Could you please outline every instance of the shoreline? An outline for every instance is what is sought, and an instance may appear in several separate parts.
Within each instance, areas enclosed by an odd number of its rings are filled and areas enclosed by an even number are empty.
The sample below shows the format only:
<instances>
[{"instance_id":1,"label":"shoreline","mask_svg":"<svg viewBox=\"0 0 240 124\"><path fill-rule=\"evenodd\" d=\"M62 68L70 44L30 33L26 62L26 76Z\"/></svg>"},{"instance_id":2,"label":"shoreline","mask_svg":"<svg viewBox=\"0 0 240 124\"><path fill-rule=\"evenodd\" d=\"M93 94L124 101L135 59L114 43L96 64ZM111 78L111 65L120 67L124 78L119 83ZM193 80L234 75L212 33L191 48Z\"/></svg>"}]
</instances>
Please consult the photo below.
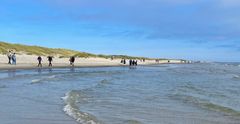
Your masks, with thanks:
<instances>
[{"instance_id":1,"label":"shoreline","mask_svg":"<svg viewBox=\"0 0 240 124\"><path fill-rule=\"evenodd\" d=\"M114 60L102 58L76 58L75 61L74 66L70 66L69 59L70 58L64 58L54 57L53 62L52 61L53 66L51 67L48 66L48 64L47 57L43 57L42 67L37 67L38 63L37 62L37 56L33 55L17 55L17 64L15 65L11 65L7 63L8 61L7 57L4 55L0 55L0 70L7 70L26 69L42 69L61 68L79 68L98 67L128 67L129 65L129 61L127 60L126 64L124 64L120 63L121 59L114 59ZM172 58L170 62L167 62L170 60L161 60L158 62L157 62L154 60L145 60L145 62L138 60L138 65L141 66L153 65L162 64L185 64L180 60L174 60Z\"/></svg>"},{"instance_id":2,"label":"shoreline","mask_svg":"<svg viewBox=\"0 0 240 124\"><path fill-rule=\"evenodd\" d=\"M35 66L37 65L28 65L22 64L16 65L0 64L0 71L11 70L24 70L41 69L59 69L64 68L62 69L75 68L90 68L107 67L129 67L129 65L118 64L112 65L102 65L98 64L92 65L94 64L84 65L78 65L72 66L64 64L62 65L57 65L50 67L46 66L40 67ZM169 64L182 64L180 63L153 63L151 64L140 64L137 66L147 66L158 65L162 64L160 65ZM3 66L3 65L7 65L8 66Z\"/></svg>"},{"instance_id":3,"label":"shoreline","mask_svg":"<svg viewBox=\"0 0 240 124\"><path fill-rule=\"evenodd\" d=\"M32 66L20 65L14 66L16 65L10 65L6 67L2 67L2 64L0 64L0 71L9 70L24 70L39 69L56 69L60 68L58 69L63 68L87 68L102 67L122 67L120 66L125 67L127 67L127 65L119 65L121 64L117 65L79 65L75 66L65 65L59 65L50 67L46 66L42 67Z\"/></svg>"},{"instance_id":4,"label":"shoreline","mask_svg":"<svg viewBox=\"0 0 240 124\"><path fill-rule=\"evenodd\" d=\"M126 65L120 64L111 64L113 65L109 64L110 65L104 64L90 64L86 65L88 64L82 64L81 66L81 64L73 66L68 65L64 64L59 65L59 64L54 66L54 65L51 67L45 66L41 67L37 67L37 65L30 65L22 64L14 65L4 64L0 63L0 71L11 70L24 70L41 69L60 69L64 68L62 69L79 68L92 68L109 67L130 67L127 63ZM174 64L187 64L185 63L153 63L149 64L140 64L137 66L152 66L157 65Z\"/></svg>"}]
</instances>

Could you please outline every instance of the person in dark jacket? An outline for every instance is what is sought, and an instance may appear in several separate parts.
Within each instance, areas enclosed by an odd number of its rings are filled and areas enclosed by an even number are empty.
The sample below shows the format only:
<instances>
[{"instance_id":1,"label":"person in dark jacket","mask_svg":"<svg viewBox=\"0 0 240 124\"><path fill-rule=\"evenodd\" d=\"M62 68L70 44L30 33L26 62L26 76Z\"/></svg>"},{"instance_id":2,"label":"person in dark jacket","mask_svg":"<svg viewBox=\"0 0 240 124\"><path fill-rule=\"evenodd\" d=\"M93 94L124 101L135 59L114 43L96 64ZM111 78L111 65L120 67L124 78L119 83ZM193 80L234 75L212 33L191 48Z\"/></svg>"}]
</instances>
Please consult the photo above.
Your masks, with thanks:
<instances>
[{"instance_id":1,"label":"person in dark jacket","mask_svg":"<svg viewBox=\"0 0 240 124\"><path fill-rule=\"evenodd\" d=\"M137 66L138 65L138 61L136 59L134 65Z\"/></svg>"},{"instance_id":2,"label":"person in dark jacket","mask_svg":"<svg viewBox=\"0 0 240 124\"><path fill-rule=\"evenodd\" d=\"M71 58L70 56L69 62L70 60L70 65L73 66L74 66L75 58L73 55Z\"/></svg>"},{"instance_id":3,"label":"person in dark jacket","mask_svg":"<svg viewBox=\"0 0 240 124\"><path fill-rule=\"evenodd\" d=\"M42 67L42 57L40 55L37 59L38 61L38 67Z\"/></svg>"},{"instance_id":4,"label":"person in dark jacket","mask_svg":"<svg viewBox=\"0 0 240 124\"><path fill-rule=\"evenodd\" d=\"M10 49L7 55L8 59L8 64L11 64L12 60L12 51Z\"/></svg>"},{"instance_id":5,"label":"person in dark jacket","mask_svg":"<svg viewBox=\"0 0 240 124\"><path fill-rule=\"evenodd\" d=\"M53 67L52 66L53 57L51 56L46 57L48 58L49 63L49 67Z\"/></svg>"},{"instance_id":6,"label":"person in dark jacket","mask_svg":"<svg viewBox=\"0 0 240 124\"><path fill-rule=\"evenodd\" d=\"M123 64L126 64L126 59L124 59L123 62Z\"/></svg>"},{"instance_id":7,"label":"person in dark jacket","mask_svg":"<svg viewBox=\"0 0 240 124\"><path fill-rule=\"evenodd\" d=\"M129 61L129 66L132 66L133 64L133 60L131 58Z\"/></svg>"}]
</instances>

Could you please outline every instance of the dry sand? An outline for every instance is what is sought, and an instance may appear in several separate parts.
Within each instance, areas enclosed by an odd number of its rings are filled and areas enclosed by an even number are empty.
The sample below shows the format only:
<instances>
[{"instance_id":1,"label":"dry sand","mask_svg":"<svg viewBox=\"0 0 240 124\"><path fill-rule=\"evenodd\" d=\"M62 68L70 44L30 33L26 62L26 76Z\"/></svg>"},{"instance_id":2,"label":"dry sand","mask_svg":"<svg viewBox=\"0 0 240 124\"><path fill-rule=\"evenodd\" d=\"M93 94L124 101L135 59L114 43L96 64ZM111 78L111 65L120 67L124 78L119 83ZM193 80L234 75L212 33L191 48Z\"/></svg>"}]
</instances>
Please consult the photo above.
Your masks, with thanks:
<instances>
[{"instance_id":1,"label":"dry sand","mask_svg":"<svg viewBox=\"0 0 240 124\"><path fill-rule=\"evenodd\" d=\"M17 65L11 65L7 64L8 62L8 60L7 55L0 55L0 68L1 70L8 69L25 69L38 68L37 65L38 64L37 57L39 56L31 55L16 55L17 57ZM121 59L114 59L114 60L102 58L76 58L75 63L75 67L92 67L111 66L127 66L128 64L128 60L126 65L120 63ZM64 58L54 57L53 62L53 68L66 68L71 67L69 63L69 58ZM138 61L138 64L141 65L147 65L163 63L168 63L168 60L162 60L158 63L155 62L155 60L147 60L144 62ZM48 68L48 64L47 57L45 56L43 56L43 68ZM170 63L181 63L181 61L179 60L171 60Z\"/></svg>"}]
</instances>

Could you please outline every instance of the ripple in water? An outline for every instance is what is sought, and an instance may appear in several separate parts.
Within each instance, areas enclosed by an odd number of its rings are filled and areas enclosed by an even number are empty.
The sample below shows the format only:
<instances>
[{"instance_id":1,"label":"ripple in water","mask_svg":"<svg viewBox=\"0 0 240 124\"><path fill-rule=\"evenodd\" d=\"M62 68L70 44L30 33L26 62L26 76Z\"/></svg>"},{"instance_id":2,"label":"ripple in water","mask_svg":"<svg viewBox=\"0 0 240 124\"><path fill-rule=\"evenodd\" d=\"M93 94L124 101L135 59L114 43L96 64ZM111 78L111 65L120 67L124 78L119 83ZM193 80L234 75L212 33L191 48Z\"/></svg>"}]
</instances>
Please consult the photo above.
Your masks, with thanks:
<instances>
[{"instance_id":1,"label":"ripple in water","mask_svg":"<svg viewBox=\"0 0 240 124\"><path fill-rule=\"evenodd\" d=\"M182 101L186 103L190 103L198 106L202 108L207 109L213 111L224 113L226 115L236 116L240 116L240 112L238 110L234 110L233 108L228 107L215 103L211 102L207 100L192 96L184 95L177 95L173 96L174 98Z\"/></svg>"},{"instance_id":2,"label":"ripple in water","mask_svg":"<svg viewBox=\"0 0 240 124\"><path fill-rule=\"evenodd\" d=\"M240 79L240 76L235 74L233 76L234 79Z\"/></svg>"},{"instance_id":3,"label":"ripple in water","mask_svg":"<svg viewBox=\"0 0 240 124\"><path fill-rule=\"evenodd\" d=\"M136 120L127 120L122 123L124 124L144 124Z\"/></svg>"},{"instance_id":4,"label":"ripple in water","mask_svg":"<svg viewBox=\"0 0 240 124\"><path fill-rule=\"evenodd\" d=\"M218 93L214 93L210 92L205 89L205 90L199 86L198 87L190 84L187 84L176 88L173 94L169 96L170 98L181 101L185 103L187 103L195 105L201 108L213 111L222 113L226 115L235 116L239 117L240 115L240 111L236 109L229 106L227 106L223 103L217 102L213 102L216 100L211 97L217 98L216 99L221 97L221 99L227 99L227 97Z\"/></svg>"},{"instance_id":5,"label":"ripple in water","mask_svg":"<svg viewBox=\"0 0 240 124\"><path fill-rule=\"evenodd\" d=\"M50 75L52 76L43 77L45 78L35 79L30 82L32 83L30 84L42 83L46 81L51 81L56 80L56 76L54 75Z\"/></svg>"},{"instance_id":6,"label":"ripple in water","mask_svg":"<svg viewBox=\"0 0 240 124\"><path fill-rule=\"evenodd\" d=\"M6 86L4 85L0 85L0 89L6 88Z\"/></svg>"}]
</instances>

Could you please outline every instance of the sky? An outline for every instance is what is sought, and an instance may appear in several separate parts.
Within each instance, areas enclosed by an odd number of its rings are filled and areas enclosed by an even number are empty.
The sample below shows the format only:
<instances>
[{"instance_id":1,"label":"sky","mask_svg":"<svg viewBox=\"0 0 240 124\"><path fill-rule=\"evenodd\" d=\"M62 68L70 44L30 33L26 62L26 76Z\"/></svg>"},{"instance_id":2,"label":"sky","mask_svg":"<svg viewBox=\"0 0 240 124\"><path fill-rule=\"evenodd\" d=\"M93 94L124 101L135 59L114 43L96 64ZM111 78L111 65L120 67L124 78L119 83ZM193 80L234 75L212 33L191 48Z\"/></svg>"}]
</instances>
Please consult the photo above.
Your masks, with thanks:
<instances>
[{"instance_id":1,"label":"sky","mask_svg":"<svg viewBox=\"0 0 240 124\"><path fill-rule=\"evenodd\" d=\"M59 48L65 48L98 54L125 55L165 58L175 58L192 60L213 61L220 61L233 62L240 61L240 0L0 0L0 41L4 41L12 43L19 43L29 45L38 45L46 47Z\"/></svg>"}]
</instances>

